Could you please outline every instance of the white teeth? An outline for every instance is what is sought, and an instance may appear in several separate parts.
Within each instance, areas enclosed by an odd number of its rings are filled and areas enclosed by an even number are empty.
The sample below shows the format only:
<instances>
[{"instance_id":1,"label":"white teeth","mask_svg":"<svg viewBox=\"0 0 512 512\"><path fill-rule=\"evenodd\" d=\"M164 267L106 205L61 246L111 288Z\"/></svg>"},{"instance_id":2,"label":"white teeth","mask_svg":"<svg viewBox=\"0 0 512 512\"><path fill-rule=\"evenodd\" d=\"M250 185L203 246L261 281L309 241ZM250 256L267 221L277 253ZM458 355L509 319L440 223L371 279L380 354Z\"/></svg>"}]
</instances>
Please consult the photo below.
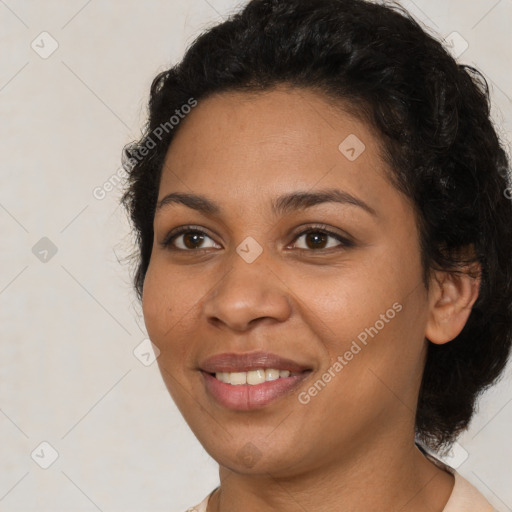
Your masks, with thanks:
<instances>
[{"instance_id":1,"label":"white teeth","mask_svg":"<svg viewBox=\"0 0 512 512\"><path fill-rule=\"evenodd\" d=\"M246 372L216 372L215 377L221 381L233 385L245 385L243 384L255 385L263 383L263 382L275 380L279 378L285 378L292 376L299 375L299 373L292 373L288 370L268 369L257 369Z\"/></svg>"},{"instance_id":2,"label":"white teeth","mask_svg":"<svg viewBox=\"0 0 512 512\"><path fill-rule=\"evenodd\" d=\"M273 369L266 369L265 372L265 380L268 381L275 380L279 378L280 374L279 370Z\"/></svg>"},{"instance_id":3,"label":"white teeth","mask_svg":"<svg viewBox=\"0 0 512 512\"><path fill-rule=\"evenodd\" d=\"M247 381L246 379L247 384L254 385L263 383L266 379L265 372L266 371L262 369L258 369L256 370L247 372Z\"/></svg>"},{"instance_id":4,"label":"white teeth","mask_svg":"<svg viewBox=\"0 0 512 512\"><path fill-rule=\"evenodd\" d=\"M226 372L219 372L221 373L216 373L216 378L221 381L226 383L230 383L230 373Z\"/></svg>"},{"instance_id":5,"label":"white teeth","mask_svg":"<svg viewBox=\"0 0 512 512\"><path fill-rule=\"evenodd\" d=\"M247 380L247 373L245 372L234 372L228 374L230 380L230 384L235 385L241 385L246 384Z\"/></svg>"}]
</instances>

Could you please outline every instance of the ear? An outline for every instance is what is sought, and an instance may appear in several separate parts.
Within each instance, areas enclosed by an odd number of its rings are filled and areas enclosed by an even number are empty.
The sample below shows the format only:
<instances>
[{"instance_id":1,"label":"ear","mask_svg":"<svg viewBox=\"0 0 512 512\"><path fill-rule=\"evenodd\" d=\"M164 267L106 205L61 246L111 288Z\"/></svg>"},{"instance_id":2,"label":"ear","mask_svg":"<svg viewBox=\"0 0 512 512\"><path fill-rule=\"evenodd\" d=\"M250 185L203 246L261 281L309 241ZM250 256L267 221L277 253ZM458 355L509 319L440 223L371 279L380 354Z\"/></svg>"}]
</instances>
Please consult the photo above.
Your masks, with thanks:
<instances>
[{"instance_id":1,"label":"ear","mask_svg":"<svg viewBox=\"0 0 512 512\"><path fill-rule=\"evenodd\" d=\"M430 310L425 335L427 339L436 344L443 344L449 342L459 335L468 319L473 305L478 297L481 280L481 264L473 263L464 267L457 273L436 271L431 282L431 287L429 291L429 302Z\"/></svg>"}]
</instances>

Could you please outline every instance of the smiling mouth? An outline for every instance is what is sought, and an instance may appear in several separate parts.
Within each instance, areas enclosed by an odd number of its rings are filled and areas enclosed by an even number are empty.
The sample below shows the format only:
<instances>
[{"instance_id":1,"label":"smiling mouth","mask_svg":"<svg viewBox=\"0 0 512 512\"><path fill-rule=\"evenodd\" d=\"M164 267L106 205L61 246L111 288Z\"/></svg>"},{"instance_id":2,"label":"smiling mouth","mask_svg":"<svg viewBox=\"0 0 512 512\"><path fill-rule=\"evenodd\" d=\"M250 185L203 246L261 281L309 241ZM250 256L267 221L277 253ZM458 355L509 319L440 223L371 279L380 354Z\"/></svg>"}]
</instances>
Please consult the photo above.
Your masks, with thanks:
<instances>
[{"instance_id":1,"label":"smiling mouth","mask_svg":"<svg viewBox=\"0 0 512 512\"><path fill-rule=\"evenodd\" d=\"M245 372L221 372L211 373L209 374L225 384L230 384L235 386L240 385L256 385L276 380L300 375L305 372L291 372L288 370L284 370L259 368L259 369L252 370Z\"/></svg>"},{"instance_id":2,"label":"smiling mouth","mask_svg":"<svg viewBox=\"0 0 512 512\"><path fill-rule=\"evenodd\" d=\"M275 401L293 393L312 373L311 368L300 372L294 372L269 368L258 368L240 372L217 372L213 373L202 371L204 385L208 395L218 404L228 409L243 411L258 409L269 406Z\"/></svg>"}]
</instances>

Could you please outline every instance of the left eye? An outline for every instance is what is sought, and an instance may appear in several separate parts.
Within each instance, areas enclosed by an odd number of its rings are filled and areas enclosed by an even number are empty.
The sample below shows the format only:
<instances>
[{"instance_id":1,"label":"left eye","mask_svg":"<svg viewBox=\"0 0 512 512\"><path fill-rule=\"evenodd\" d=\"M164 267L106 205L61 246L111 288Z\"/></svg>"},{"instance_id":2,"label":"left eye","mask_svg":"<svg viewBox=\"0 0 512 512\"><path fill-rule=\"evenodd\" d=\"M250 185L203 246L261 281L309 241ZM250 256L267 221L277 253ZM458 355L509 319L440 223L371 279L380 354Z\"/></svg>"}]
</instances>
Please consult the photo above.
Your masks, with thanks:
<instances>
[{"instance_id":1,"label":"left eye","mask_svg":"<svg viewBox=\"0 0 512 512\"><path fill-rule=\"evenodd\" d=\"M329 249L333 247L347 247L353 245L349 240L338 234L316 228L311 228L299 234L294 241L296 241L304 237L305 247L298 247L299 249L306 250L311 249L316 250ZM338 241L338 244L333 243L329 244L329 239Z\"/></svg>"}]
</instances>

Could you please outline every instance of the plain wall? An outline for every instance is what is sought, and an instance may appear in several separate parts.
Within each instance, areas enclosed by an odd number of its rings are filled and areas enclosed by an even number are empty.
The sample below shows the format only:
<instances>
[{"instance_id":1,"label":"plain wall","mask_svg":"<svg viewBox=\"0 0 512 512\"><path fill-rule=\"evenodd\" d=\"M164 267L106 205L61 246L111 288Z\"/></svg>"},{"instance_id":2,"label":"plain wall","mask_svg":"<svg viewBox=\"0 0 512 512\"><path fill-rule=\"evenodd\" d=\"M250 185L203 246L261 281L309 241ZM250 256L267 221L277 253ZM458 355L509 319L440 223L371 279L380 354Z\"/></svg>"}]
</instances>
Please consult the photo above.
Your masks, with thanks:
<instances>
[{"instance_id":1,"label":"plain wall","mask_svg":"<svg viewBox=\"0 0 512 512\"><path fill-rule=\"evenodd\" d=\"M126 263L121 263L133 243L124 211L118 205L121 189L117 187L100 200L93 193L117 176L122 146L139 136L153 75L175 63L195 36L241 3L228 0L134 1L83 0L57 1L8 0L0 2L0 326L1 332L0 355L0 511L157 511L180 512L202 500L218 483L217 466L193 436L167 393L156 364L146 366L132 353L147 336ZM512 114L512 48L510 36L511 0L417 0L401 2L419 19L443 38L456 31L470 44L459 61L477 66L490 81L494 103L493 112L505 141L510 141ZM512 445L510 435L512 420L511 366L500 383L484 395L470 428L458 441L468 457L458 468L501 512L512 511ZM39 465L50 462L53 446L59 457L45 470ZM57 51L43 59L53 46L58 43Z\"/></svg>"}]
</instances>

